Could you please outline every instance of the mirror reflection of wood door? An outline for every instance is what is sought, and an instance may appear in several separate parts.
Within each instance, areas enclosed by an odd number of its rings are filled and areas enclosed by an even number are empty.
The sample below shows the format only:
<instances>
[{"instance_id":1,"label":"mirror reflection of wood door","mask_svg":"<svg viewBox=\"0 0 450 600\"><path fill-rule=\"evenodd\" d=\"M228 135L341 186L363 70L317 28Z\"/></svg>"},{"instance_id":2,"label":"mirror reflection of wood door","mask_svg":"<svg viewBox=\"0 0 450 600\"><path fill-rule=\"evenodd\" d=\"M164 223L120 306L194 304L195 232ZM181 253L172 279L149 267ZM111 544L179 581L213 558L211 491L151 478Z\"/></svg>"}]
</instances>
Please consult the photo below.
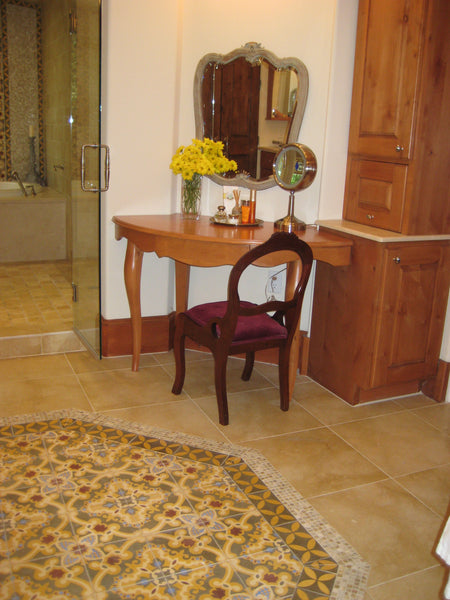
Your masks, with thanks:
<instances>
[{"instance_id":1,"label":"mirror reflection of wood door","mask_svg":"<svg viewBox=\"0 0 450 600\"><path fill-rule=\"evenodd\" d=\"M202 91L204 96L202 104L205 111L205 136L216 140L221 139L224 143L224 151L227 156L238 163L239 171L249 173L252 177L256 177L258 140L259 99L260 91L260 65L253 65L243 58L239 58L230 63L222 65L210 64L205 71ZM213 103L204 99L213 97Z\"/></svg>"}]
</instances>

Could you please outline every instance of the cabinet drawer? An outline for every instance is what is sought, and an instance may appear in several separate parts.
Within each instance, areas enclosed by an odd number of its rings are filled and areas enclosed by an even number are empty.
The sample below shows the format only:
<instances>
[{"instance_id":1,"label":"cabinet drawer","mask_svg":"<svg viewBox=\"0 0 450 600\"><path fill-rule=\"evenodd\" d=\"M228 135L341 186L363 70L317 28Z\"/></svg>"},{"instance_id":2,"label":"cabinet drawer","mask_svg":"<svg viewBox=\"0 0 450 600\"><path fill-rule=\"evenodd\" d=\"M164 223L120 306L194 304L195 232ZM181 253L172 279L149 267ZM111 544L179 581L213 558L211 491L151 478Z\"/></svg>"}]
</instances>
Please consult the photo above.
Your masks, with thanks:
<instances>
[{"instance_id":1,"label":"cabinet drawer","mask_svg":"<svg viewBox=\"0 0 450 600\"><path fill-rule=\"evenodd\" d=\"M347 176L346 202L344 208L344 218L353 221L363 224L394 231L401 232L406 189L406 184L408 165L395 164L350 157Z\"/></svg>"}]
</instances>

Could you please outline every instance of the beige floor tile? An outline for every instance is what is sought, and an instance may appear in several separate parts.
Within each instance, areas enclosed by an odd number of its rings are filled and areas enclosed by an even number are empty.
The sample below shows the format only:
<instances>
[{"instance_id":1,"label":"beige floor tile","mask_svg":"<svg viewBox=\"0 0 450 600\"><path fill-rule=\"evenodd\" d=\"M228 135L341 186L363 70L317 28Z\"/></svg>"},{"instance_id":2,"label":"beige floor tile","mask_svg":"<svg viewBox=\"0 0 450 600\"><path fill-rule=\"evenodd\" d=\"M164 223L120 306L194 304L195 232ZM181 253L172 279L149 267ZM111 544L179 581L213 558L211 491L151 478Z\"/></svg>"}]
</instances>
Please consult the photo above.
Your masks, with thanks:
<instances>
[{"instance_id":1,"label":"beige floor tile","mask_svg":"<svg viewBox=\"0 0 450 600\"><path fill-rule=\"evenodd\" d=\"M401 477L396 478L397 481L420 500L428 507L442 517L443 520L450 509L450 464L414 473Z\"/></svg>"},{"instance_id":2,"label":"beige floor tile","mask_svg":"<svg viewBox=\"0 0 450 600\"><path fill-rule=\"evenodd\" d=\"M404 411L390 415L384 415L361 421L332 426L332 429L346 441L388 474L392 476L398 476L422 470L450 462L450 439L409 411Z\"/></svg>"},{"instance_id":3,"label":"beige floor tile","mask_svg":"<svg viewBox=\"0 0 450 600\"><path fill-rule=\"evenodd\" d=\"M368 461L362 457L332 432L326 428L321 428L250 442L246 444L261 451L268 459L306 498L372 482L382 479L384 475Z\"/></svg>"},{"instance_id":4,"label":"beige floor tile","mask_svg":"<svg viewBox=\"0 0 450 600\"><path fill-rule=\"evenodd\" d=\"M310 499L311 503L370 564L369 586L392 580L436 565L437 559L431 554L441 525L441 519L392 480L385 480L379 482L336 493ZM421 596L411 596L416 599Z\"/></svg>"},{"instance_id":5,"label":"beige floor tile","mask_svg":"<svg viewBox=\"0 0 450 600\"><path fill-rule=\"evenodd\" d=\"M204 413L197 407L193 401L189 399L185 399L165 404L154 404L110 411L104 411L113 416L117 416L138 423L154 427L160 427L167 430L185 433L202 437L208 439L219 441L227 441L225 437Z\"/></svg>"},{"instance_id":6,"label":"beige floor tile","mask_svg":"<svg viewBox=\"0 0 450 600\"><path fill-rule=\"evenodd\" d=\"M404 600L409 599L432 600L436 600L441 597L440 592L442 588L445 574L445 569L441 566L437 566L401 578L369 589L370 597L374 600Z\"/></svg>"},{"instance_id":7,"label":"beige floor tile","mask_svg":"<svg viewBox=\"0 0 450 600\"><path fill-rule=\"evenodd\" d=\"M92 407L74 375L67 375L41 379L30 379L22 381L11 381L4 383L0 383L0 415L4 417L22 414L30 414L45 411L57 410L66 408L87 411L92 411Z\"/></svg>"},{"instance_id":8,"label":"beige floor tile","mask_svg":"<svg viewBox=\"0 0 450 600\"><path fill-rule=\"evenodd\" d=\"M443 404L432 403L434 405L423 408L419 408L413 411L419 418L423 419L434 427L438 429L442 432L450 436L450 403L441 403Z\"/></svg>"},{"instance_id":9,"label":"beige floor tile","mask_svg":"<svg viewBox=\"0 0 450 600\"><path fill-rule=\"evenodd\" d=\"M13 381L31 379L52 378L57 374L58 376L65 375L72 375L73 372L64 354L50 355L31 357L23 357L0 360L0 382Z\"/></svg>"},{"instance_id":10,"label":"beige floor tile","mask_svg":"<svg viewBox=\"0 0 450 600\"><path fill-rule=\"evenodd\" d=\"M121 369L127 369L131 371L131 364L132 360L130 356L103 358L100 360L95 357L90 353L86 351L68 354L67 353L67 358L75 373L97 372ZM141 356L140 363L140 368L158 364L152 355L146 354Z\"/></svg>"},{"instance_id":11,"label":"beige floor tile","mask_svg":"<svg viewBox=\"0 0 450 600\"><path fill-rule=\"evenodd\" d=\"M211 359L211 354L207 352L203 352L192 350L186 349L185 354L186 363L199 360ZM172 350L167 352L156 353L152 355L158 364L166 365L170 364L174 364L175 361L173 352Z\"/></svg>"},{"instance_id":12,"label":"beige floor tile","mask_svg":"<svg viewBox=\"0 0 450 600\"><path fill-rule=\"evenodd\" d=\"M186 372L185 381L183 389L190 397L195 399L207 396L215 395L214 376L214 367L212 358L207 358L204 360L193 361L186 365ZM231 393L243 391L248 391L274 386L254 368L250 381L242 381L241 375L244 364L244 360L232 358L228 360L227 371L227 392ZM166 366L167 371L173 379L175 375L175 367L173 363Z\"/></svg>"},{"instance_id":13,"label":"beige floor tile","mask_svg":"<svg viewBox=\"0 0 450 600\"><path fill-rule=\"evenodd\" d=\"M71 353L0 360L0 416L27 414L64 408L107 412L131 421L257 448L373 566L366 600L437 599L444 569L432 553L450 497L450 470L449 405L437 404L421 394L355 407L350 406L308 378L297 377L292 405L286 414L279 409L277 366L257 363L250 383L240 380L243 361L230 358L228 373L230 426L219 426L213 378L213 364L209 353L187 351L186 387L180 396L171 395L174 373L173 352L141 356L141 367L138 373L131 372L131 356L97 360L85 351ZM386 472L397 479L388 479Z\"/></svg>"},{"instance_id":14,"label":"beige floor tile","mask_svg":"<svg viewBox=\"0 0 450 600\"><path fill-rule=\"evenodd\" d=\"M428 397L421 393L409 395L407 396L399 397L395 399L398 404L403 407L412 410L410 409L420 408L428 406L435 406L436 402Z\"/></svg>"},{"instance_id":15,"label":"beige floor tile","mask_svg":"<svg viewBox=\"0 0 450 600\"><path fill-rule=\"evenodd\" d=\"M99 411L130 407L154 403L173 402L182 398L171 393L172 380L162 367L157 366L143 368L136 372L126 369L111 371L82 373L78 375L80 381L95 410Z\"/></svg>"},{"instance_id":16,"label":"beige floor tile","mask_svg":"<svg viewBox=\"0 0 450 600\"><path fill-rule=\"evenodd\" d=\"M234 443L239 443L254 439L259 439L301 430L309 429L322 426L317 420L293 401L287 412L280 410L280 400L278 388L272 388L235 393L228 393L229 425L221 427L218 422L218 409L215 395L203 398L197 398L195 401L210 418L214 422L218 424L224 434Z\"/></svg>"},{"instance_id":17,"label":"beige floor tile","mask_svg":"<svg viewBox=\"0 0 450 600\"><path fill-rule=\"evenodd\" d=\"M278 374L278 365L276 365L265 363L255 363L255 369L261 374L269 380L274 385L278 386L279 379ZM297 383L309 382L311 380L309 378L303 375L298 374L296 380Z\"/></svg>"},{"instance_id":18,"label":"beige floor tile","mask_svg":"<svg viewBox=\"0 0 450 600\"><path fill-rule=\"evenodd\" d=\"M388 414L405 410L394 401L388 401L352 406L347 403L313 381L309 381L296 383L294 390L293 397L298 401L300 405L311 413L323 423L329 425L359 420L384 414Z\"/></svg>"}]
</instances>

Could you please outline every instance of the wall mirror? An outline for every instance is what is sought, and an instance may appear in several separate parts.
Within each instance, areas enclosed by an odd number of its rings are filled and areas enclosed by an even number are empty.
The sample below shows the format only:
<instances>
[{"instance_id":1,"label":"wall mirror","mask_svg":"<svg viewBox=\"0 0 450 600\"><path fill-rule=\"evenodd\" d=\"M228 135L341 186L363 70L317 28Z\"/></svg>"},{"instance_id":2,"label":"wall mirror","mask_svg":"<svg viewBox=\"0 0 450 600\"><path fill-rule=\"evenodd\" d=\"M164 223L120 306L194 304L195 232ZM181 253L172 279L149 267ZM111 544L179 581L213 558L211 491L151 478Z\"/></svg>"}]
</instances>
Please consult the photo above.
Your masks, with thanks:
<instances>
[{"instance_id":1,"label":"wall mirror","mask_svg":"<svg viewBox=\"0 0 450 600\"><path fill-rule=\"evenodd\" d=\"M272 166L277 153L282 145L297 141L305 109L308 92L308 72L303 62L296 58L279 58L257 43L251 42L225 55L212 53L204 56L197 65L194 81L194 102L196 137L200 139L206 137L224 142L224 151L228 158L237 160L238 172L225 177L216 174L208 176L219 185L233 185L254 189L266 189L275 185Z\"/></svg>"}]
</instances>

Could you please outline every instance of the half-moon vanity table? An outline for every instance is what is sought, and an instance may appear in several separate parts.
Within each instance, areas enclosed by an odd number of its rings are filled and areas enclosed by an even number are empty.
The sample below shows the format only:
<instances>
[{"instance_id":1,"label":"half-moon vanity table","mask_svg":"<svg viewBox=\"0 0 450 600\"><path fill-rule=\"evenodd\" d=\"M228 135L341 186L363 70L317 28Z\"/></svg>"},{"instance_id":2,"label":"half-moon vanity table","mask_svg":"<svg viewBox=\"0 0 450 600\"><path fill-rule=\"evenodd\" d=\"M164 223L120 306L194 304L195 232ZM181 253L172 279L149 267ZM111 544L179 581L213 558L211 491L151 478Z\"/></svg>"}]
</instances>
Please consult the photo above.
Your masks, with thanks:
<instances>
[{"instance_id":1,"label":"half-moon vanity table","mask_svg":"<svg viewBox=\"0 0 450 600\"><path fill-rule=\"evenodd\" d=\"M190 266L207 267L232 265L244 254L253 247L267 240L274 231L274 224L266 222L257 227L229 227L211 224L209 217L204 216L196 220L183 219L179 213L169 215L150 215L116 216L112 219L115 224L116 239L127 238L127 244L124 269L125 284L130 308L132 328L132 371L138 371L142 339L142 322L140 296L141 292L141 273L143 254L147 252L155 252L158 257L168 257L176 261L176 311L180 312L187 308ZM333 266L350 265L352 242L337 235L318 231L316 227L309 227L298 235L311 246L315 260L323 261ZM287 290L295 286L298 274L294 263L289 263L286 282ZM296 370L298 362L299 340L297 346L291 357L292 368Z\"/></svg>"}]
</instances>

